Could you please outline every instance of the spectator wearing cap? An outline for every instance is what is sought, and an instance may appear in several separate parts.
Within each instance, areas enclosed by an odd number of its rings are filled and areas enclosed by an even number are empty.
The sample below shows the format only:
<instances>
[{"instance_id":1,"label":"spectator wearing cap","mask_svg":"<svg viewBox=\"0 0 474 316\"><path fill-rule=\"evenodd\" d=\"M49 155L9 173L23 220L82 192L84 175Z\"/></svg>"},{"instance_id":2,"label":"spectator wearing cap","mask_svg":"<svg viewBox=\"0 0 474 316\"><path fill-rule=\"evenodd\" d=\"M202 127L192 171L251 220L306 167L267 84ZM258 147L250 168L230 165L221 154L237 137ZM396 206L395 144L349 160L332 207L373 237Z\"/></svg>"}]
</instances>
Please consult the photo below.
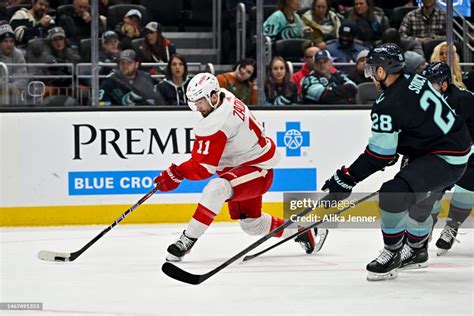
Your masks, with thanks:
<instances>
[{"instance_id":1,"label":"spectator wearing cap","mask_svg":"<svg viewBox=\"0 0 474 316\"><path fill-rule=\"evenodd\" d=\"M318 47L314 46L310 46L305 49L304 54L304 63L302 67L299 71L293 73L290 78L290 81L294 83L297 87L297 91L299 96L301 96L302 87L301 87L303 79L308 75L313 68L314 66L314 61L313 56L320 50Z\"/></svg>"},{"instance_id":2,"label":"spectator wearing cap","mask_svg":"<svg viewBox=\"0 0 474 316\"><path fill-rule=\"evenodd\" d=\"M369 47L373 46L376 41L381 39L383 32L389 27L388 20L385 16L383 10L375 10L374 1L372 0L354 0L354 7L349 16L349 19L357 25L358 29L357 39L361 40L365 45Z\"/></svg>"},{"instance_id":3,"label":"spectator wearing cap","mask_svg":"<svg viewBox=\"0 0 474 316\"><path fill-rule=\"evenodd\" d=\"M124 16L122 22L118 24L115 28L116 33L119 35L120 43L120 49L127 49L131 48L131 40L143 37L142 36L142 29L140 25L140 22L142 18L142 15L139 10L135 9L130 9Z\"/></svg>"},{"instance_id":4,"label":"spectator wearing cap","mask_svg":"<svg viewBox=\"0 0 474 316\"><path fill-rule=\"evenodd\" d=\"M335 61L340 63L345 62L355 62L359 53L363 50L367 48L355 42L354 40L357 35L358 31L357 25L353 21L345 20L341 25L339 29L339 36L338 40L328 45L327 49L331 54Z\"/></svg>"},{"instance_id":5,"label":"spectator wearing cap","mask_svg":"<svg viewBox=\"0 0 474 316\"><path fill-rule=\"evenodd\" d=\"M55 25L52 17L47 14L49 6L49 0L32 0L32 5L31 9L23 8L15 12L10 21L10 24L15 33L16 43L21 46L26 46L29 40L36 38L46 38L48 29Z\"/></svg>"},{"instance_id":6,"label":"spectator wearing cap","mask_svg":"<svg viewBox=\"0 0 474 316\"><path fill-rule=\"evenodd\" d=\"M178 54L173 54L170 59L167 65L166 71L166 75L165 79L158 84L157 87L158 90L165 100L167 105L187 105L186 91L189 80L187 63L183 55Z\"/></svg>"},{"instance_id":7,"label":"spectator wearing cap","mask_svg":"<svg viewBox=\"0 0 474 316\"><path fill-rule=\"evenodd\" d=\"M26 77L27 71L26 67L24 66L25 62L25 58L19 49L15 47L15 36L14 32L12 28L9 24L0 25L0 62L11 64L16 64L12 67L9 67L9 71L11 80L9 84L9 93L13 96L19 96L22 90L26 89L27 81ZM4 78L0 78L0 82L6 79Z\"/></svg>"},{"instance_id":8,"label":"spectator wearing cap","mask_svg":"<svg viewBox=\"0 0 474 316\"><path fill-rule=\"evenodd\" d=\"M40 55L34 56L30 55L31 50L29 50L27 56L29 62L34 63L57 64L69 63L76 64L80 61L80 56L70 45L69 41L66 37L65 30L61 27L54 27L48 31L48 39L46 47L38 51ZM70 67L53 66L44 71L41 68L33 67L32 70L36 75L47 75L51 77L51 79L42 79L46 86L45 96L52 95L65 94L71 92L67 89L71 86L73 82L71 79L72 73ZM69 76L69 78L63 77L65 76Z\"/></svg>"},{"instance_id":9,"label":"spectator wearing cap","mask_svg":"<svg viewBox=\"0 0 474 316\"><path fill-rule=\"evenodd\" d=\"M144 33L145 39L139 48L139 58L142 63L168 63L172 55L176 53L176 49L172 42L163 36L162 31L161 25L157 22L149 22L144 29ZM164 73L167 71L162 67L154 67L149 69L149 73L153 75L160 73Z\"/></svg>"},{"instance_id":10,"label":"spectator wearing cap","mask_svg":"<svg viewBox=\"0 0 474 316\"><path fill-rule=\"evenodd\" d=\"M308 76L304 78L302 85L303 103L306 104L353 104L358 90L357 86L346 74L338 70L333 72L333 65L330 53L326 50L318 51L314 56L314 67Z\"/></svg>"},{"instance_id":11,"label":"spectator wearing cap","mask_svg":"<svg viewBox=\"0 0 474 316\"><path fill-rule=\"evenodd\" d=\"M91 14L90 9L89 0L73 0L73 8L72 12L67 12L59 16L58 21L58 25L64 29L65 33L71 44L78 47L81 40L91 37ZM104 17L101 16L99 22L99 34L102 34L105 29Z\"/></svg>"},{"instance_id":12,"label":"spectator wearing cap","mask_svg":"<svg viewBox=\"0 0 474 316\"><path fill-rule=\"evenodd\" d=\"M99 94L100 105L118 105L122 106L141 105L165 105L163 98L159 92L155 91L153 83L150 75L143 71L139 70L139 62L135 51L129 49L121 52L119 57L118 66L118 71L108 76L102 83L100 87Z\"/></svg>"},{"instance_id":13,"label":"spectator wearing cap","mask_svg":"<svg viewBox=\"0 0 474 316\"><path fill-rule=\"evenodd\" d=\"M382 44L388 43L392 43L398 45L403 52L411 51L416 53L424 57L424 52L422 46L418 41L411 39L402 39L398 30L394 28L389 28L383 33L382 38Z\"/></svg>"},{"instance_id":14,"label":"spectator wearing cap","mask_svg":"<svg viewBox=\"0 0 474 316\"><path fill-rule=\"evenodd\" d=\"M433 39L446 39L446 14L441 9L437 7L436 0L423 0L423 6L406 14L399 28L400 35L402 39L407 39L416 40L422 44Z\"/></svg>"},{"instance_id":15,"label":"spectator wearing cap","mask_svg":"<svg viewBox=\"0 0 474 316\"><path fill-rule=\"evenodd\" d=\"M51 54L55 63L71 63L76 64L80 61L80 57L77 53L71 46L68 38L66 38L66 33L62 27L55 27L50 29L48 33L49 46Z\"/></svg>"},{"instance_id":16,"label":"spectator wearing cap","mask_svg":"<svg viewBox=\"0 0 474 316\"><path fill-rule=\"evenodd\" d=\"M103 33L101 39L101 48L99 54L99 62L106 63L115 63L118 61L119 53L120 53L118 36L116 32L110 30Z\"/></svg>"},{"instance_id":17,"label":"spectator wearing cap","mask_svg":"<svg viewBox=\"0 0 474 316\"><path fill-rule=\"evenodd\" d=\"M369 50L365 49L364 48L357 56L356 63L355 67L349 69L347 73L349 77L354 83L359 84L365 82L372 82L371 78L366 78L364 73L364 69L366 64L366 59L369 52Z\"/></svg>"},{"instance_id":18,"label":"spectator wearing cap","mask_svg":"<svg viewBox=\"0 0 474 316\"><path fill-rule=\"evenodd\" d=\"M410 51L408 51L404 53L405 61L405 68L406 72L412 75L417 74L421 74L424 69L425 67L426 69L426 62L425 58L421 55L417 53Z\"/></svg>"}]
</instances>

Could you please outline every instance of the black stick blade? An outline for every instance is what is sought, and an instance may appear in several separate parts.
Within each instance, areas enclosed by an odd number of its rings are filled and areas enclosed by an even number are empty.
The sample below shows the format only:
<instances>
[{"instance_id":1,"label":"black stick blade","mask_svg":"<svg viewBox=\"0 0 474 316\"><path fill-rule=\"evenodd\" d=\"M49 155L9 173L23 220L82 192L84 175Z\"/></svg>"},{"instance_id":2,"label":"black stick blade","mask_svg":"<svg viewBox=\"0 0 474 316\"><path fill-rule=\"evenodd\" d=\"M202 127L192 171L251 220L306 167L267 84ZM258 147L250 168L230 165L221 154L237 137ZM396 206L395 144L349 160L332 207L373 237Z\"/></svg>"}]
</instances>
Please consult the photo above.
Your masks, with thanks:
<instances>
[{"instance_id":1,"label":"black stick blade","mask_svg":"<svg viewBox=\"0 0 474 316\"><path fill-rule=\"evenodd\" d=\"M65 253L57 252L42 250L43 251L39 251L38 255L37 255L39 259L46 261L66 262L68 262L73 260L76 258L71 258L71 253Z\"/></svg>"},{"instance_id":2,"label":"black stick blade","mask_svg":"<svg viewBox=\"0 0 474 316\"><path fill-rule=\"evenodd\" d=\"M199 284L208 278L207 275L200 275L192 274L186 271L185 271L171 263L167 262L165 262L162 266L162 271L168 276L176 280L186 283L194 285L198 285Z\"/></svg>"},{"instance_id":3,"label":"black stick blade","mask_svg":"<svg viewBox=\"0 0 474 316\"><path fill-rule=\"evenodd\" d=\"M260 255L260 252L253 255L251 255L245 256L242 260L243 262L251 260L256 257Z\"/></svg>"}]
</instances>

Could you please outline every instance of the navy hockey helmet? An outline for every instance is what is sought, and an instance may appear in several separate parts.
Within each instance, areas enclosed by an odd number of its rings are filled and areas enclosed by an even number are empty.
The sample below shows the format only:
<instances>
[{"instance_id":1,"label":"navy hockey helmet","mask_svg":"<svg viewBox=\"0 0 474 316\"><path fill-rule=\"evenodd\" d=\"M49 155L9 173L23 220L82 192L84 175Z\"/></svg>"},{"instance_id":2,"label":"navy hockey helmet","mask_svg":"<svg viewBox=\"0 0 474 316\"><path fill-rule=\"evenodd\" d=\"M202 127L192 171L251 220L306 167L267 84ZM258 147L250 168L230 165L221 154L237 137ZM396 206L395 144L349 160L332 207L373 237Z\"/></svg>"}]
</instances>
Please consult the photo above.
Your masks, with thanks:
<instances>
[{"instance_id":1,"label":"navy hockey helmet","mask_svg":"<svg viewBox=\"0 0 474 316\"><path fill-rule=\"evenodd\" d=\"M368 78L375 76L376 71L378 67L382 67L387 74L400 73L405 66L405 58L403 52L400 47L395 44L391 43L385 43L370 50L367 56L365 70L365 76Z\"/></svg>"},{"instance_id":2,"label":"navy hockey helmet","mask_svg":"<svg viewBox=\"0 0 474 316\"><path fill-rule=\"evenodd\" d=\"M445 81L447 81L449 85L451 82L451 70L448 64L447 64L443 62L432 62L423 70L422 75L428 79L431 83L441 84Z\"/></svg>"}]
</instances>

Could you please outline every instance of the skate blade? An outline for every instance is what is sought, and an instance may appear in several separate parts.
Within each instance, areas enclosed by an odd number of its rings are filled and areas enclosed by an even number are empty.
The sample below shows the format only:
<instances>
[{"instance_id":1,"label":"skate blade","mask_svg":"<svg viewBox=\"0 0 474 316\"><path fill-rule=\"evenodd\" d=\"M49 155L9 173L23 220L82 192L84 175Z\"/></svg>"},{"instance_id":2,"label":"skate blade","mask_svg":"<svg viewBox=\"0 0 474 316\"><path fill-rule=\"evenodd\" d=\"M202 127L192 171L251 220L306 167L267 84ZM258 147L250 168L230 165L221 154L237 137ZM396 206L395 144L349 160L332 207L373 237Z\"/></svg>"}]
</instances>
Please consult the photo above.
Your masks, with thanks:
<instances>
[{"instance_id":1,"label":"skate blade","mask_svg":"<svg viewBox=\"0 0 474 316\"><path fill-rule=\"evenodd\" d=\"M448 251L448 249L446 249L438 248L437 252L437 256L441 256L445 255Z\"/></svg>"},{"instance_id":2,"label":"skate blade","mask_svg":"<svg viewBox=\"0 0 474 316\"><path fill-rule=\"evenodd\" d=\"M321 233L318 231L318 236L320 237L318 242L316 243L314 252L316 253L320 251L322 248L328 235L328 229L323 229Z\"/></svg>"},{"instance_id":3,"label":"skate blade","mask_svg":"<svg viewBox=\"0 0 474 316\"><path fill-rule=\"evenodd\" d=\"M411 270L426 268L428 267L428 262L424 262L420 263L416 263L407 265L400 268L399 269L400 271Z\"/></svg>"},{"instance_id":4,"label":"skate blade","mask_svg":"<svg viewBox=\"0 0 474 316\"><path fill-rule=\"evenodd\" d=\"M380 281L394 279L398 276L398 273L397 268L386 273L378 273L370 272L369 270L367 277L367 281Z\"/></svg>"},{"instance_id":5,"label":"skate blade","mask_svg":"<svg viewBox=\"0 0 474 316\"><path fill-rule=\"evenodd\" d=\"M182 261L182 257L178 257L171 254L168 254L167 258L166 256L166 261L169 262L180 262Z\"/></svg>"}]
</instances>

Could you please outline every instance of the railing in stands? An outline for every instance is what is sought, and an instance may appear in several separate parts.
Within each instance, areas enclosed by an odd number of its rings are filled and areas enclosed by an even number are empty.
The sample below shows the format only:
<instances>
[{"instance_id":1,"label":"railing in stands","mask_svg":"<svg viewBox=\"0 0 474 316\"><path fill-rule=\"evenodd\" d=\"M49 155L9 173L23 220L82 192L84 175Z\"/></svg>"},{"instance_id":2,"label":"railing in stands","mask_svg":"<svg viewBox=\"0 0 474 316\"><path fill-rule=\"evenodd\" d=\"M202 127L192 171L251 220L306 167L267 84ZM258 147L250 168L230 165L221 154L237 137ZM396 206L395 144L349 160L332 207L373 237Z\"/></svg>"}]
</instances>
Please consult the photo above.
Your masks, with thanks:
<instances>
[{"instance_id":1,"label":"railing in stands","mask_svg":"<svg viewBox=\"0 0 474 316\"><path fill-rule=\"evenodd\" d=\"M59 63L55 64L39 63L11 64L7 62L4 66L8 75L5 86L4 99L1 103L3 105L16 104L26 104L38 99L39 83L40 81L43 85L45 89L41 88L43 96L56 95L62 95L73 96L75 95L74 78L74 65L69 63ZM47 75L39 73L34 70L44 68L48 71L52 69L66 68L68 73ZM51 82L54 80L64 80L71 83L66 87L45 84L41 79L47 82ZM15 72L15 68L24 68L24 73L19 73ZM11 82L16 80L21 82L17 85ZM9 86L15 86L14 90ZM29 84L33 82L37 84Z\"/></svg>"},{"instance_id":2,"label":"railing in stands","mask_svg":"<svg viewBox=\"0 0 474 316\"><path fill-rule=\"evenodd\" d=\"M246 9L244 3L238 3L236 10L236 60L241 60L245 58L246 52Z\"/></svg>"},{"instance_id":3,"label":"railing in stands","mask_svg":"<svg viewBox=\"0 0 474 316\"><path fill-rule=\"evenodd\" d=\"M461 24L455 19L453 19L453 23L456 27L462 31L462 34L459 33L459 31L453 28L453 33L462 44L463 50L462 55L463 53L463 60L468 63L472 62L472 55L474 51L474 47L470 43L474 41L474 37L470 33L471 30L474 30L474 26L457 10L454 7L453 9L457 16L461 20Z\"/></svg>"},{"instance_id":4,"label":"railing in stands","mask_svg":"<svg viewBox=\"0 0 474 316\"><path fill-rule=\"evenodd\" d=\"M3 103L1 104L9 104L9 71L7 65L4 63L0 62L0 74L4 76L0 76L0 82L3 86L1 92L3 95Z\"/></svg>"}]
</instances>

